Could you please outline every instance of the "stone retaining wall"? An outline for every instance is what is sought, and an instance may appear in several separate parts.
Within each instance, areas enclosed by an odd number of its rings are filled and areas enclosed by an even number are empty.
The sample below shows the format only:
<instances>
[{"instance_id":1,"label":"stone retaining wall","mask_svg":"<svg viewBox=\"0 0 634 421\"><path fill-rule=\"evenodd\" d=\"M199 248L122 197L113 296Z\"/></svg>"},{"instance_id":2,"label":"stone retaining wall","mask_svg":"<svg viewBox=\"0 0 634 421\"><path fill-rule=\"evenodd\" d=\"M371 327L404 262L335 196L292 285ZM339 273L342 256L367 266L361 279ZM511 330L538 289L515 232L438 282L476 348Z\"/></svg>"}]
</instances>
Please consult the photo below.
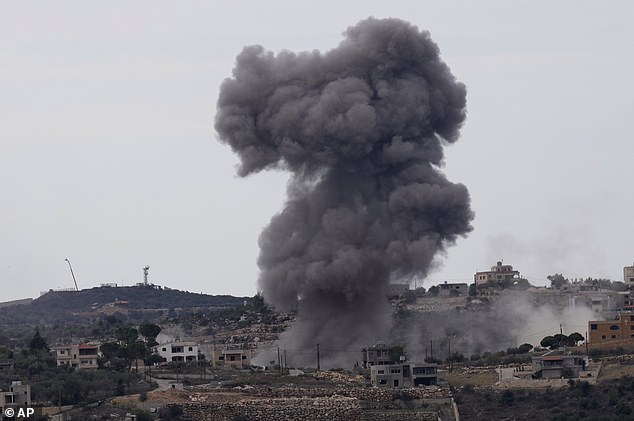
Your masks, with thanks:
<instances>
[{"instance_id":1,"label":"stone retaining wall","mask_svg":"<svg viewBox=\"0 0 634 421\"><path fill-rule=\"evenodd\" d=\"M332 397L304 398L270 399L265 400L257 399L250 400L246 399L235 403L189 403L182 405L183 412L182 419L194 421L229 421L241 418L248 420L275 421L289 420L344 421L362 421L361 410L356 399L352 398L334 396Z\"/></svg>"}]
</instances>

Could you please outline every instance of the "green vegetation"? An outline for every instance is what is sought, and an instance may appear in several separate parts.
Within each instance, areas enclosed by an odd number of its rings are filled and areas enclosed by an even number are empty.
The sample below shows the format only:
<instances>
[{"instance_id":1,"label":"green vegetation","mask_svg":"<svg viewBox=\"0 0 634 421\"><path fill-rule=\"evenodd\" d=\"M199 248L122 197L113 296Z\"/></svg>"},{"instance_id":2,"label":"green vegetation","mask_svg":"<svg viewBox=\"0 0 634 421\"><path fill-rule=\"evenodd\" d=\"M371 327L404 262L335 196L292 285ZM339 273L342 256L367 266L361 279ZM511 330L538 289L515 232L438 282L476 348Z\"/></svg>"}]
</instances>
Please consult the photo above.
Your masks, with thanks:
<instances>
[{"instance_id":1,"label":"green vegetation","mask_svg":"<svg viewBox=\"0 0 634 421\"><path fill-rule=\"evenodd\" d=\"M584 340L584 336L577 332L573 332L573 333L567 336L559 333L551 336L547 336L543 338L540 342L540 347L551 349L555 349L561 346L576 346L580 342Z\"/></svg>"},{"instance_id":2,"label":"green vegetation","mask_svg":"<svg viewBox=\"0 0 634 421\"><path fill-rule=\"evenodd\" d=\"M634 378L628 377L603 382L597 385L592 385L585 381L569 379L567 388L539 390L521 389L498 391L469 387L458 389L455 394L459 409L461 420L503 419L524 420L536 420L540 419L564 421L573 420L631 420L633 412L632 404L634 397Z\"/></svg>"},{"instance_id":3,"label":"green vegetation","mask_svg":"<svg viewBox=\"0 0 634 421\"><path fill-rule=\"evenodd\" d=\"M13 364L12 368L0 371L0 389L7 390L13 380L17 379L31 385L32 399L37 402L48 402L54 405L81 405L99 401L114 395L118 392L124 394L148 389L149 385L143 382L141 376L113 369L109 370L76 370L67 366L57 367L55 358L49 351L48 344L40 334L37 328L27 342L28 346L14 353L5 348L0 348L0 359L9 359Z\"/></svg>"}]
</instances>

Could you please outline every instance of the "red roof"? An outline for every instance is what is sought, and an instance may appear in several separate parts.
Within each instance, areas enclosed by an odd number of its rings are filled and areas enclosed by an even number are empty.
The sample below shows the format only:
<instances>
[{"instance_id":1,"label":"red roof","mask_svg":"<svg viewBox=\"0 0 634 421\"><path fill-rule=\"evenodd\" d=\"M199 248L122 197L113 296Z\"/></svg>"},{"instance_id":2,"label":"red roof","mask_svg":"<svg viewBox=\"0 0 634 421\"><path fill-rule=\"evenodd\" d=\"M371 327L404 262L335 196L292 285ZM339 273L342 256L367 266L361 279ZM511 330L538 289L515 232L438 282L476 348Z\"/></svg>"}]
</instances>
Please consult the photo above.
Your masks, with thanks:
<instances>
[{"instance_id":1,"label":"red roof","mask_svg":"<svg viewBox=\"0 0 634 421\"><path fill-rule=\"evenodd\" d=\"M560 356L546 356L542 358L544 359L542 360L549 361L560 361L564 359Z\"/></svg>"},{"instance_id":2,"label":"red roof","mask_svg":"<svg viewBox=\"0 0 634 421\"><path fill-rule=\"evenodd\" d=\"M80 344L79 347L81 349L94 349L98 348L98 345L82 344Z\"/></svg>"}]
</instances>

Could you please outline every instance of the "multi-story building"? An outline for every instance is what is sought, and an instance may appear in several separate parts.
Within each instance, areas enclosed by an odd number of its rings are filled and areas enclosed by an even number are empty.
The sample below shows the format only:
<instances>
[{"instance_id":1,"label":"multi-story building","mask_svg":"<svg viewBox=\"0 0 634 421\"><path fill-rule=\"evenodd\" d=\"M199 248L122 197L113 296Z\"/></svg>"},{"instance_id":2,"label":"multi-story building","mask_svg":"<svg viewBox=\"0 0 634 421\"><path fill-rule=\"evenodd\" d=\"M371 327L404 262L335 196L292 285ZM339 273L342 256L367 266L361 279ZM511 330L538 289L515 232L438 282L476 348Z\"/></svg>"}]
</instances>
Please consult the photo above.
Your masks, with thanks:
<instances>
[{"instance_id":1,"label":"multi-story building","mask_svg":"<svg viewBox=\"0 0 634 421\"><path fill-rule=\"evenodd\" d=\"M474 281L477 286L482 285L493 284L497 282L508 281L514 278L519 278L520 272L512 269L514 268L510 265L503 265L501 261L498 261L495 266L492 266L490 271L476 272L474 276Z\"/></svg>"},{"instance_id":2,"label":"multi-story building","mask_svg":"<svg viewBox=\"0 0 634 421\"><path fill-rule=\"evenodd\" d=\"M372 386L379 387L391 387L395 388L410 387L414 387L437 384L438 377L436 364L420 364L404 362L397 364L374 365L370 367L370 376Z\"/></svg>"},{"instance_id":3,"label":"multi-story building","mask_svg":"<svg viewBox=\"0 0 634 421\"><path fill-rule=\"evenodd\" d=\"M153 351L169 362L177 362L198 361L201 357L198 344L194 342L183 342L177 341L168 343L161 344L153 348Z\"/></svg>"},{"instance_id":4,"label":"multi-story building","mask_svg":"<svg viewBox=\"0 0 634 421\"><path fill-rule=\"evenodd\" d=\"M31 388L29 384L24 384L20 381L12 381L9 391L4 392L0 390L0 408L6 409L7 408L29 407L32 405L31 396ZM1 414L0 419L2 419L3 414Z\"/></svg>"},{"instance_id":5,"label":"multi-story building","mask_svg":"<svg viewBox=\"0 0 634 421\"><path fill-rule=\"evenodd\" d=\"M612 342L618 342L634 340L634 313L619 313L616 320L598 321L589 321L588 324L589 343L594 344Z\"/></svg>"},{"instance_id":6,"label":"multi-story building","mask_svg":"<svg viewBox=\"0 0 634 421\"><path fill-rule=\"evenodd\" d=\"M630 286L634 285L634 265L632 266L625 266L623 270L623 274L624 282L626 285Z\"/></svg>"},{"instance_id":7,"label":"multi-story building","mask_svg":"<svg viewBox=\"0 0 634 421\"><path fill-rule=\"evenodd\" d=\"M238 346L227 346L219 348L214 348L212 362L213 366L222 366L240 369L247 368L251 365L251 351Z\"/></svg>"},{"instance_id":8,"label":"multi-story building","mask_svg":"<svg viewBox=\"0 0 634 421\"><path fill-rule=\"evenodd\" d=\"M85 369L89 368L93 369L98 367L98 358L101 356L99 348L99 344L93 343L84 343L82 344L77 344L61 345L52 347L51 350L55 352L56 361L58 366L67 365L74 368Z\"/></svg>"},{"instance_id":9,"label":"multi-story building","mask_svg":"<svg viewBox=\"0 0 634 421\"><path fill-rule=\"evenodd\" d=\"M398 361L398 357L395 353L395 347L389 346L382 342L377 342L375 345L362 349L362 368L369 368L375 365L383 365L390 364L395 361Z\"/></svg>"}]
</instances>

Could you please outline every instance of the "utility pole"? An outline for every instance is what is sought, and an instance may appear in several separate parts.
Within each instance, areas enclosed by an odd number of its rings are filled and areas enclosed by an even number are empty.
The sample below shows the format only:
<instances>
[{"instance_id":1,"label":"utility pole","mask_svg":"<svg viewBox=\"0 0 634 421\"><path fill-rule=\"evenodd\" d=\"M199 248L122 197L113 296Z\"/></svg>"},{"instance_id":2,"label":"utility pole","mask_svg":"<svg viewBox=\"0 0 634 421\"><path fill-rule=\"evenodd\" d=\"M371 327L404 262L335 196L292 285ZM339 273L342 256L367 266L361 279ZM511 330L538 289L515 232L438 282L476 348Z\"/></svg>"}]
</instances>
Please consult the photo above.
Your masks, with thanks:
<instances>
[{"instance_id":1,"label":"utility pole","mask_svg":"<svg viewBox=\"0 0 634 421\"><path fill-rule=\"evenodd\" d=\"M448 341L449 339L448 346L448 356L449 372L453 371L452 370L452 366L451 351L451 339L449 336Z\"/></svg>"},{"instance_id":2,"label":"utility pole","mask_svg":"<svg viewBox=\"0 0 634 421\"><path fill-rule=\"evenodd\" d=\"M76 291L79 291L76 280L71 264L71 263L68 258L64 260L68 263L70 270L71 274L73 278L76 289Z\"/></svg>"},{"instance_id":3,"label":"utility pole","mask_svg":"<svg viewBox=\"0 0 634 421\"><path fill-rule=\"evenodd\" d=\"M320 370L320 347L318 343L317 346L317 370Z\"/></svg>"},{"instance_id":4,"label":"utility pole","mask_svg":"<svg viewBox=\"0 0 634 421\"><path fill-rule=\"evenodd\" d=\"M280 373L282 372L281 358L280 355L280 349L278 346L277 351L278 365Z\"/></svg>"},{"instance_id":5,"label":"utility pole","mask_svg":"<svg viewBox=\"0 0 634 421\"><path fill-rule=\"evenodd\" d=\"M287 368L287 357L286 350L285 348L283 352L284 358L284 367L286 371Z\"/></svg>"}]
</instances>

